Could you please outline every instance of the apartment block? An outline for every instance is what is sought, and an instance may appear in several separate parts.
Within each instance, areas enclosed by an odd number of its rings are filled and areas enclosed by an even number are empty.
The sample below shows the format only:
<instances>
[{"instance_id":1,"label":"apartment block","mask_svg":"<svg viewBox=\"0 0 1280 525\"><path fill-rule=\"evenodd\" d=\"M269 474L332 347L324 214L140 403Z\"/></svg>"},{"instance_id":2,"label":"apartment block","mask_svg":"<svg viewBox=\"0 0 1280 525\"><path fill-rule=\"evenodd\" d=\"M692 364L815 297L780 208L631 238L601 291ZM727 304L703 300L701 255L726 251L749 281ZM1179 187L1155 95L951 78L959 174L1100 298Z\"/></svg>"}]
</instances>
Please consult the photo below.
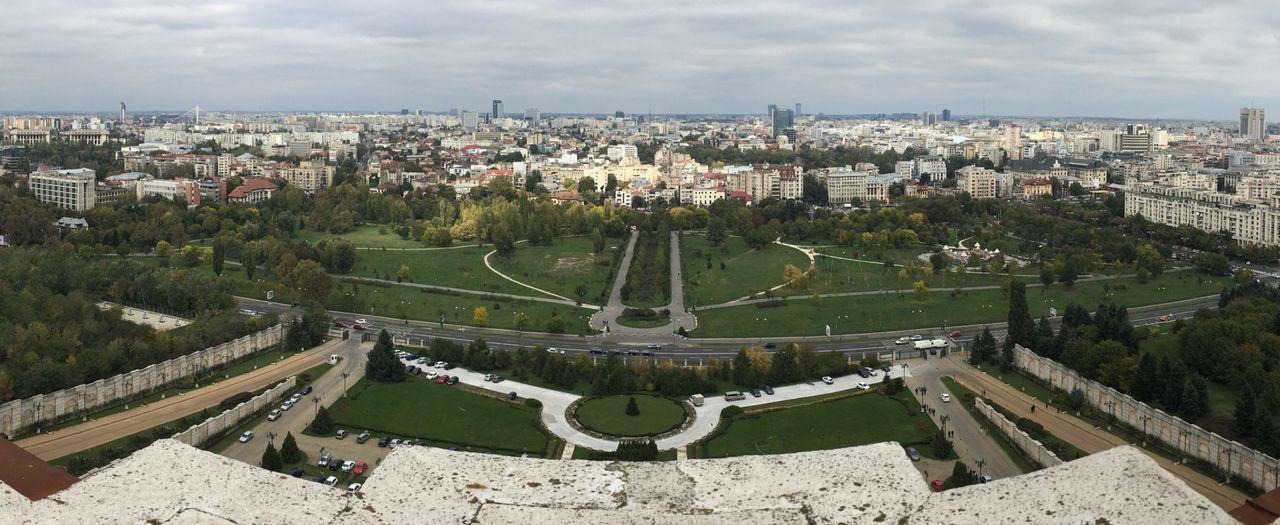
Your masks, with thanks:
<instances>
[{"instance_id":1,"label":"apartment block","mask_svg":"<svg viewBox=\"0 0 1280 525\"><path fill-rule=\"evenodd\" d=\"M84 211L92 208L96 205L95 194L96 175L93 170L84 168L75 169L38 171L30 174L28 181L30 189L37 199L43 202L50 203L60 208L77 211Z\"/></svg>"}]
</instances>

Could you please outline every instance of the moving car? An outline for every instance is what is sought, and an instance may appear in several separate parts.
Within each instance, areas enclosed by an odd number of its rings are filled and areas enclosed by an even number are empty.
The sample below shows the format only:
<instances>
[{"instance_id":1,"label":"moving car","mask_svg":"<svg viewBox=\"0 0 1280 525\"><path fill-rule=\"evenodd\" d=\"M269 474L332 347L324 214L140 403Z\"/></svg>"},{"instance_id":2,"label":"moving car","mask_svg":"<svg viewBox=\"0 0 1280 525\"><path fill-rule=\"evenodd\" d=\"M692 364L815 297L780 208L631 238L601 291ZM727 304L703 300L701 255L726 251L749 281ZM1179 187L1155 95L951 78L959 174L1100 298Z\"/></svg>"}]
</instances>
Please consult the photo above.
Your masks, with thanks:
<instances>
[{"instance_id":1,"label":"moving car","mask_svg":"<svg viewBox=\"0 0 1280 525\"><path fill-rule=\"evenodd\" d=\"M908 337L912 341L918 341L924 338L920 335L918 334Z\"/></svg>"},{"instance_id":2,"label":"moving car","mask_svg":"<svg viewBox=\"0 0 1280 525\"><path fill-rule=\"evenodd\" d=\"M252 439L254 435L252 431L246 431L240 436L239 441L241 443L247 443Z\"/></svg>"},{"instance_id":3,"label":"moving car","mask_svg":"<svg viewBox=\"0 0 1280 525\"><path fill-rule=\"evenodd\" d=\"M943 393L942 392L941 397L942 402L947 403L951 401L951 395L947 393Z\"/></svg>"},{"instance_id":4,"label":"moving car","mask_svg":"<svg viewBox=\"0 0 1280 525\"><path fill-rule=\"evenodd\" d=\"M900 345L907 344L911 342L911 338L907 337L901 337L901 338L896 339L895 344Z\"/></svg>"},{"instance_id":5,"label":"moving car","mask_svg":"<svg viewBox=\"0 0 1280 525\"><path fill-rule=\"evenodd\" d=\"M362 323L356 323L351 327L357 330L365 330L368 326Z\"/></svg>"},{"instance_id":6,"label":"moving car","mask_svg":"<svg viewBox=\"0 0 1280 525\"><path fill-rule=\"evenodd\" d=\"M828 385L832 385L834 382L833 378L829 376L823 376L821 379L822 382Z\"/></svg>"},{"instance_id":7,"label":"moving car","mask_svg":"<svg viewBox=\"0 0 1280 525\"><path fill-rule=\"evenodd\" d=\"M650 350L660 350L661 346L658 344L649 344L645 347Z\"/></svg>"},{"instance_id":8,"label":"moving car","mask_svg":"<svg viewBox=\"0 0 1280 525\"><path fill-rule=\"evenodd\" d=\"M1161 322L1166 322L1172 319L1170 314L1166 314L1161 316L1157 319Z\"/></svg>"},{"instance_id":9,"label":"moving car","mask_svg":"<svg viewBox=\"0 0 1280 525\"><path fill-rule=\"evenodd\" d=\"M278 419L282 415L282 411L278 409L274 409L268 414L267 419L270 421L274 421Z\"/></svg>"},{"instance_id":10,"label":"moving car","mask_svg":"<svg viewBox=\"0 0 1280 525\"><path fill-rule=\"evenodd\" d=\"M765 343L764 348L768 350L772 350L777 348L777 347L776 343L772 342L767 342L769 343Z\"/></svg>"},{"instance_id":11,"label":"moving car","mask_svg":"<svg viewBox=\"0 0 1280 525\"><path fill-rule=\"evenodd\" d=\"M961 337L961 332L959 331L951 331L949 335L950 337L955 338Z\"/></svg>"},{"instance_id":12,"label":"moving car","mask_svg":"<svg viewBox=\"0 0 1280 525\"><path fill-rule=\"evenodd\" d=\"M346 328L348 325L341 321L335 320L332 325L336 328Z\"/></svg>"},{"instance_id":13,"label":"moving car","mask_svg":"<svg viewBox=\"0 0 1280 525\"><path fill-rule=\"evenodd\" d=\"M912 447L906 447L905 450L908 457L913 461L920 461L921 456L916 448Z\"/></svg>"},{"instance_id":14,"label":"moving car","mask_svg":"<svg viewBox=\"0 0 1280 525\"><path fill-rule=\"evenodd\" d=\"M363 318L355 320L355 323L360 324L368 324L368 320Z\"/></svg>"}]
</instances>

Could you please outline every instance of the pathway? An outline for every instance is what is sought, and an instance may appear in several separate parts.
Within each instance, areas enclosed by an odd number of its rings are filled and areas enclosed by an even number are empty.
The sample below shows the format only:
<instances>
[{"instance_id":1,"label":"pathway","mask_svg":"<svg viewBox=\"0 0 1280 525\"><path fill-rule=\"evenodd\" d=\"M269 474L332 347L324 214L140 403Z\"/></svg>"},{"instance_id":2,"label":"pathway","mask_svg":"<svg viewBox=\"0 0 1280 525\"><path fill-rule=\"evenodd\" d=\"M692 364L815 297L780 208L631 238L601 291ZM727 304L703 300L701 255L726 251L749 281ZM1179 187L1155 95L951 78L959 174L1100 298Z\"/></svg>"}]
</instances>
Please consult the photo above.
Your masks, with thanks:
<instances>
[{"instance_id":1,"label":"pathway","mask_svg":"<svg viewBox=\"0 0 1280 525\"><path fill-rule=\"evenodd\" d=\"M632 230L613 284L607 304L589 320L589 327L595 330L603 331L619 326L613 322L626 308L622 300L621 292L626 282L634 252L634 248L638 238L638 231Z\"/></svg>"},{"instance_id":2,"label":"pathway","mask_svg":"<svg viewBox=\"0 0 1280 525\"><path fill-rule=\"evenodd\" d=\"M528 296L499 292L492 292L469 289L456 288L429 284L406 282L399 282L366 277L343 275L334 275L335 278L345 281L365 282L444 291L462 294L501 297L517 300L522 300L542 302L599 309L598 305L580 304L573 300L524 284L494 270L498 275L531 289L551 296L556 298L546 297ZM487 255L485 261L488 265Z\"/></svg>"},{"instance_id":3,"label":"pathway","mask_svg":"<svg viewBox=\"0 0 1280 525\"><path fill-rule=\"evenodd\" d=\"M342 341L332 340L317 347L252 371L197 389L134 408L47 433L16 441L18 445L44 460L48 461L79 452L157 426L162 425L219 404L223 400L237 393L262 389L286 377L297 374L324 363Z\"/></svg>"},{"instance_id":4,"label":"pathway","mask_svg":"<svg viewBox=\"0 0 1280 525\"><path fill-rule=\"evenodd\" d=\"M1018 466L1000 446L986 434L984 430L957 398L947 404L940 401L940 394L950 392L939 379L948 373L938 364L944 360L934 358L925 360L912 360L909 367L912 373L906 380L909 388L914 391L922 387L926 389L920 400L922 404L932 409L930 417L942 428L940 417L947 416L946 430L956 432L952 440L960 459L971 468L977 470L979 460L984 461L982 473L998 478L1012 477L1022 473Z\"/></svg>"},{"instance_id":5,"label":"pathway","mask_svg":"<svg viewBox=\"0 0 1280 525\"><path fill-rule=\"evenodd\" d=\"M1045 403L1026 394L993 377L975 369L959 358L948 357L938 360L938 366L947 368L957 381L1018 417L1025 417L1043 425L1046 431L1089 454L1129 444L1126 440L1066 413L1059 413ZM1138 449L1189 486L1224 509L1233 509L1243 504L1246 498L1242 493L1186 466L1142 448ZM1042 409L1032 412L1030 408L1034 403Z\"/></svg>"}]
</instances>

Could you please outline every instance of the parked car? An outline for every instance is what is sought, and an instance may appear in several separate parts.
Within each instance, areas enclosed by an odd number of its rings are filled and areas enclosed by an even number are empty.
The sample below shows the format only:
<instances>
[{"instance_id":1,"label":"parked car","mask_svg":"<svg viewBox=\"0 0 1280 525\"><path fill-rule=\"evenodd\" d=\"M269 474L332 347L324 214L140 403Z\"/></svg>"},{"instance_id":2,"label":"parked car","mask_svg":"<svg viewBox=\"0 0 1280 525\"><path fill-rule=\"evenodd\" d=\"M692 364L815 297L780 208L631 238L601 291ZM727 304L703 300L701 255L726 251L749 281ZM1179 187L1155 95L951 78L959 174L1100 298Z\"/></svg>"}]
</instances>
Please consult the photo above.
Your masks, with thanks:
<instances>
[{"instance_id":1,"label":"parked car","mask_svg":"<svg viewBox=\"0 0 1280 525\"><path fill-rule=\"evenodd\" d=\"M512 401L516 399L517 397L517 393L513 391L508 393L506 397L508 401Z\"/></svg>"},{"instance_id":2,"label":"parked car","mask_svg":"<svg viewBox=\"0 0 1280 525\"><path fill-rule=\"evenodd\" d=\"M445 370L451 370L456 367L456 365L452 363L445 363L442 368Z\"/></svg>"},{"instance_id":3,"label":"parked car","mask_svg":"<svg viewBox=\"0 0 1280 525\"><path fill-rule=\"evenodd\" d=\"M864 390L869 390L870 388L869 384L865 382L858 382L856 386L857 389Z\"/></svg>"},{"instance_id":4,"label":"parked car","mask_svg":"<svg viewBox=\"0 0 1280 525\"><path fill-rule=\"evenodd\" d=\"M942 492L944 488L943 481L935 479L930 482L931 489L935 492Z\"/></svg>"},{"instance_id":5,"label":"parked car","mask_svg":"<svg viewBox=\"0 0 1280 525\"><path fill-rule=\"evenodd\" d=\"M313 482L320 483L324 483L326 477L322 475L318 475L310 479Z\"/></svg>"},{"instance_id":6,"label":"parked car","mask_svg":"<svg viewBox=\"0 0 1280 525\"><path fill-rule=\"evenodd\" d=\"M391 448L395 448L400 445L401 440L397 438L392 438L394 439L391 439L388 446Z\"/></svg>"},{"instance_id":7,"label":"parked car","mask_svg":"<svg viewBox=\"0 0 1280 525\"><path fill-rule=\"evenodd\" d=\"M915 461L920 461L921 456L916 448L912 447L906 447L905 451L910 460Z\"/></svg>"},{"instance_id":8,"label":"parked car","mask_svg":"<svg viewBox=\"0 0 1280 525\"><path fill-rule=\"evenodd\" d=\"M828 385L832 385L834 382L833 378L829 376L823 376L821 379L822 382Z\"/></svg>"},{"instance_id":9,"label":"parked car","mask_svg":"<svg viewBox=\"0 0 1280 525\"><path fill-rule=\"evenodd\" d=\"M335 438L341 440L346 438L348 434L347 430L343 429L340 429L336 431L336 433Z\"/></svg>"},{"instance_id":10,"label":"parked car","mask_svg":"<svg viewBox=\"0 0 1280 525\"><path fill-rule=\"evenodd\" d=\"M437 361L433 366L436 368L444 368L448 363L444 361Z\"/></svg>"},{"instance_id":11,"label":"parked car","mask_svg":"<svg viewBox=\"0 0 1280 525\"><path fill-rule=\"evenodd\" d=\"M301 399L302 395L301 393L294 393L289 399L291 403L296 403Z\"/></svg>"},{"instance_id":12,"label":"parked car","mask_svg":"<svg viewBox=\"0 0 1280 525\"><path fill-rule=\"evenodd\" d=\"M367 471L369 467L367 463L362 461L356 463L352 470L352 473L358 476L363 474Z\"/></svg>"},{"instance_id":13,"label":"parked car","mask_svg":"<svg viewBox=\"0 0 1280 525\"><path fill-rule=\"evenodd\" d=\"M483 377L483 381L488 382L492 381L495 375L491 374L485 374Z\"/></svg>"},{"instance_id":14,"label":"parked car","mask_svg":"<svg viewBox=\"0 0 1280 525\"><path fill-rule=\"evenodd\" d=\"M289 471L289 475L296 478L300 478L304 475L305 471L300 467L294 467Z\"/></svg>"},{"instance_id":15,"label":"parked car","mask_svg":"<svg viewBox=\"0 0 1280 525\"><path fill-rule=\"evenodd\" d=\"M325 484L332 487L332 486L336 486L337 482L337 477L333 476L330 476L325 479L324 484Z\"/></svg>"},{"instance_id":16,"label":"parked car","mask_svg":"<svg viewBox=\"0 0 1280 525\"><path fill-rule=\"evenodd\" d=\"M987 483L992 481L993 480L992 476L983 474L985 475L980 476L979 481L981 483Z\"/></svg>"},{"instance_id":17,"label":"parked car","mask_svg":"<svg viewBox=\"0 0 1280 525\"><path fill-rule=\"evenodd\" d=\"M378 443L378 447L382 448L386 448L390 445L391 438L384 436L379 438Z\"/></svg>"},{"instance_id":18,"label":"parked car","mask_svg":"<svg viewBox=\"0 0 1280 525\"><path fill-rule=\"evenodd\" d=\"M307 385L303 387L302 388L300 392L302 395L306 395L310 394L313 390L313 386L311 385Z\"/></svg>"},{"instance_id":19,"label":"parked car","mask_svg":"<svg viewBox=\"0 0 1280 525\"><path fill-rule=\"evenodd\" d=\"M321 455L317 463L317 466L323 467L327 466L332 458L330 452L326 451L321 453Z\"/></svg>"},{"instance_id":20,"label":"parked car","mask_svg":"<svg viewBox=\"0 0 1280 525\"><path fill-rule=\"evenodd\" d=\"M278 419L282 415L282 411L278 409L274 409L268 414L267 419L270 421L274 421Z\"/></svg>"},{"instance_id":21,"label":"parked car","mask_svg":"<svg viewBox=\"0 0 1280 525\"><path fill-rule=\"evenodd\" d=\"M371 435L367 432L363 432L356 437L356 443L362 444L366 442L370 439Z\"/></svg>"},{"instance_id":22,"label":"parked car","mask_svg":"<svg viewBox=\"0 0 1280 525\"><path fill-rule=\"evenodd\" d=\"M342 463L341 467L341 471L346 472L350 472L354 469L356 462L348 460Z\"/></svg>"},{"instance_id":23,"label":"parked car","mask_svg":"<svg viewBox=\"0 0 1280 525\"><path fill-rule=\"evenodd\" d=\"M758 388L754 387L750 389L751 396L759 398L762 395L761 390Z\"/></svg>"},{"instance_id":24,"label":"parked car","mask_svg":"<svg viewBox=\"0 0 1280 525\"><path fill-rule=\"evenodd\" d=\"M331 471L337 471L341 469L344 463L344 461L340 459L335 458L330 461L327 467Z\"/></svg>"},{"instance_id":25,"label":"parked car","mask_svg":"<svg viewBox=\"0 0 1280 525\"><path fill-rule=\"evenodd\" d=\"M359 491L363 485L360 483L351 483L347 488L347 493L352 494Z\"/></svg>"},{"instance_id":26,"label":"parked car","mask_svg":"<svg viewBox=\"0 0 1280 525\"><path fill-rule=\"evenodd\" d=\"M292 408L293 404L292 402L286 400L279 408L282 411L287 411Z\"/></svg>"},{"instance_id":27,"label":"parked car","mask_svg":"<svg viewBox=\"0 0 1280 525\"><path fill-rule=\"evenodd\" d=\"M438 378L439 374L435 372L429 372L423 377L428 380L434 380Z\"/></svg>"},{"instance_id":28,"label":"parked car","mask_svg":"<svg viewBox=\"0 0 1280 525\"><path fill-rule=\"evenodd\" d=\"M454 377L449 377L447 383L449 385L454 385L458 384L460 380L458 376L452 376Z\"/></svg>"},{"instance_id":29,"label":"parked car","mask_svg":"<svg viewBox=\"0 0 1280 525\"><path fill-rule=\"evenodd\" d=\"M450 378L450 376L446 375L442 375L435 381L439 384L444 384L448 382Z\"/></svg>"},{"instance_id":30,"label":"parked car","mask_svg":"<svg viewBox=\"0 0 1280 525\"><path fill-rule=\"evenodd\" d=\"M773 387L769 385L765 385L763 388L764 393L768 395L774 395L774 391Z\"/></svg>"},{"instance_id":31,"label":"parked car","mask_svg":"<svg viewBox=\"0 0 1280 525\"><path fill-rule=\"evenodd\" d=\"M254 434L252 431L246 431L240 436L239 441L241 443L247 443L253 438Z\"/></svg>"},{"instance_id":32,"label":"parked car","mask_svg":"<svg viewBox=\"0 0 1280 525\"><path fill-rule=\"evenodd\" d=\"M941 397L942 402L947 403L951 402L951 398L950 394L946 393L942 393L940 397Z\"/></svg>"},{"instance_id":33,"label":"parked car","mask_svg":"<svg viewBox=\"0 0 1280 525\"><path fill-rule=\"evenodd\" d=\"M888 364L885 364L881 366L881 370L887 374L891 372L892 370L892 365Z\"/></svg>"},{"instance_id":34,"label":"parked car","mask_svg":"<svg viewBox=\"0 0 1280 525\"><path fill-rule=\"evenodd\" d=\"M505 378L499 375L494 375L491 380L494 383L499 383L505 380Z\"/></svg>"}]
</instances>

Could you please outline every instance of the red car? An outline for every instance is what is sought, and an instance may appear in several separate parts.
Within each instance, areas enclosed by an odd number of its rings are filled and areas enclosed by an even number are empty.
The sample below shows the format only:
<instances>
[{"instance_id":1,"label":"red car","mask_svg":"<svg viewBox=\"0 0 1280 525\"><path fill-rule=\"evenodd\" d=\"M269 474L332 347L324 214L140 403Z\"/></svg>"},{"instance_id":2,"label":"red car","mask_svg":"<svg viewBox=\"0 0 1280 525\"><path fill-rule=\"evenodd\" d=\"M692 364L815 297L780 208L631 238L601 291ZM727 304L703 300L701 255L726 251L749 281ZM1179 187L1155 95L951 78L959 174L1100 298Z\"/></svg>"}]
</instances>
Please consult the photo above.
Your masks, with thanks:
<instances>
[{"instance_id":1,"label":"red car","mask_svg":"<svg viewBox=\"0 0 1280 525\"><path fill-rule=\"evenodd\" d=\"M368 468L368 463L361 461L359 463L358 461L352 470L353 475L361 475L365 473Z\"/></svg>"},{"instance_id":2,"label":"red car","mask_svg":"<svg viewBox=\"0 0 1280 525\"><path fill-rule=\"evenodd\" d=\"M443 376L438 377L436 381L439 384L444 384L449 381L450 377L451 376L445 375L441 375Z\"/></svg>"},{"instance_id":3,"label":"red car","mask_svg":"<svg viewBox=\"0 0 1280 525\"><path fill-rule=\"evenodd\" d=\"M961 336L961 332L959 331L953 331L950 333L950 337L955 338L957 338Z\"/></svg>"},{"instance_id":4,"label":"red car","mask_svg":"<svg viewBox=\"0 0 1280 525\"><path fill-rule=\"evenodd\" d=\"M357 330L364 330L366 329L366 325L358 323L357 323L352 326L352 327Z\"/></svg>"},{"instance_id":5,"label":"red car","mask_svg":"<svg viewBox=\"0 0 1280 525\"><path fill-rule=\"evenodd\" d=\"M944 488L943 481L935 479L931 481L930 486L933 491L938 492L942 492Z\"/></svg>"},{"instance_id":6,"label":"red car","mask_svg":"<svg viewBox=\"0 0 1280 525\"><path fill-rule=\"evenodd\" d=\"M334 321L332 325L336 328L344 328L348 326L344 323L340 321Z\"/></svg>"}]
</instances>

